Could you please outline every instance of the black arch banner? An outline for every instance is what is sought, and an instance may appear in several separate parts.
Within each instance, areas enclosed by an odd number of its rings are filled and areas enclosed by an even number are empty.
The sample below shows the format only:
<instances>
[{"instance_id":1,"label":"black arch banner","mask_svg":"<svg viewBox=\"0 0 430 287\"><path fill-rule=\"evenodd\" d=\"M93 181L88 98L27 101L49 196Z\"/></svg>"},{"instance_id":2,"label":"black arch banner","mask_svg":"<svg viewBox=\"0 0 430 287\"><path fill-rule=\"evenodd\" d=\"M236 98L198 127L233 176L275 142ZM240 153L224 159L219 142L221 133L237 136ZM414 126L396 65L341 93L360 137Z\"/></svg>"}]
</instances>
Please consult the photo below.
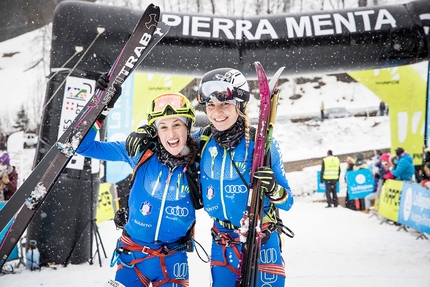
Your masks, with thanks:
<instances>
[{"instance_id":1,"label":"black arch banner","mask_svg":"<svg viewBox=\"0 0 430 287\"><path fill-rule=\"evenodd\" d=\"M430 1L420 0L406 4L298 14L268 15L248 17L221 17L214 15L200 15L163 13L162 20L173 27L141 68L147 71L198 76L210 69L226 66L234 66L246 73L248 77L255 77L252 64L256 59L262 63L269 74L275 72L279 66L286 65L285 75L321 72L343 72L409 64L429 60ZM96 27L101 26L106 27L106 33L94 44L88 57L79 65L79 69L100 72L106 71L116 57L142 11L82 2L64 2L58 6L54 15L51 68L60 67L75 53L75 45L88 46L96 34ZM75 64L72 60L66 67L71 68Z\"/></svg>"}]
</instances>

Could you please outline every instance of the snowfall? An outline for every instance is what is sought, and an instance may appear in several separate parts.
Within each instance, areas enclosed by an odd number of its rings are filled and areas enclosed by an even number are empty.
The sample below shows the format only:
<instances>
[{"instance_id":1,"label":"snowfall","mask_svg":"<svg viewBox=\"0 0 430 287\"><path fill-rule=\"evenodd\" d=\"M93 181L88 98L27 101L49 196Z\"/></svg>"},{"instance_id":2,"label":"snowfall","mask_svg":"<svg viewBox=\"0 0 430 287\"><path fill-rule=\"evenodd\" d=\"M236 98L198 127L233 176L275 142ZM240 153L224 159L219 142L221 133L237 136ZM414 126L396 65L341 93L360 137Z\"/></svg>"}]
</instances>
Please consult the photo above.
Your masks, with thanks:
<instances>
[{"instance_id":1,"label":"snowfall","mask_svg":"<svg viewBox=\"0 0 430 287\"><path fill-rule=\"evenodd\" d=\"M287 277L287 286L305 287L324 286L355 286L398 287L403 286L430 287L430 240L417 238L419 234L411 229L404 229L382 222L378 217L341 207L325 209L324 194L316 193L316 173L321 166L311 166L300 171L287 173L287 177L296 196L294 205L289 212L280 211L283 221L295 234L294 238L283 237L283 255ZM279 140L285 162L322 157L329 148L336 154L352 153L391 147L390 134L390 121L388 116L358 117L296 123L286 120L276 123L274 136ZM96 256L92 264L86 263L75 265L48 267L35 271L28 270L16 260L7 262L5 269L14 267L14 274L0 275L0 286L40 286L49 287L102 286L115 276L115 267L110 267L110 257L121 232L115 228L112 220L97 223L107 257L101 252L101 262ZM335 76L319 75L327 85L316 91L310 83L301 87L305 100L293 103L289 98L293 88L290 81L282 85L281 99L279 117L300 113L318 115L321 101L328 107L342 106L349 110L371 110L379 105L379 98L360 84L337 82ZM0 54L15 52L21 52L9 58L0 58L0 75L3 91L13 91L15 100L5 100L9 112L19 107L19 103L28 102L28 95L45 72L37 69L26 70L34 64L36 46L30 53L23 48L29 40L37 37L38 30L0 43ZM197 248L198 252L189 253L190 277L190 286L210 286L210 266L198 257L205 257L202 248ZM209 253L211 244L210 231L211 221L204 211L198 211L195 240ZM18 167L21 182L31 171L35 149L23 149L12 158L12 163ZM426 79L428 63L420 63L412 66ZM345 195L346 184L341 180L340 197ZM256 113L256 103L251 102L251 110ZM387 4L404 2L405 1L383 1ZM344 162L341 170L345 170Z\"/></svg>"}]
</instances>

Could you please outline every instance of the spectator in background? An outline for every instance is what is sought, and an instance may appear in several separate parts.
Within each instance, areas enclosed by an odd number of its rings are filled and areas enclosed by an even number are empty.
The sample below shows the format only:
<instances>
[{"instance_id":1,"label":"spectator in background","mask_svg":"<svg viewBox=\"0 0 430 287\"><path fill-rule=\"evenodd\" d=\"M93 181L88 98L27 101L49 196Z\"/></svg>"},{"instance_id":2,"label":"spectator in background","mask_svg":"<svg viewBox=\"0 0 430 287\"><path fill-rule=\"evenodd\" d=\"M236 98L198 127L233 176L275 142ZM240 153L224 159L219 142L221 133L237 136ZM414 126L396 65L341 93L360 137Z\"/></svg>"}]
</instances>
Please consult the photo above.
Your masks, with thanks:
<instances>
[{"instance_id":1,"label":"spectator in background","mask_svg":"<svg viewBox=\"0 0 430 287\"><path fill-rule=\"evenodd\" d=\"M413 164L413 160L412 157L402 148L400 147L395 150L397 158L398 156L397 166L392 168L391 171L393 175L397 180L406 181L414 181L415 169Z\"/></svg>"},{"instance_id":2,"label":"spectator in background","mask_svg":"<svg viewBox=\"0 0 430 287\"><path fill-rule=\"evenodd\" d=\"M364 157L363 153L358 153L356 154L355 163L353 169L355 171L362 169L369 169L369 167L365 160L364 161ZM356 209L359 210L363 210L365 209L364 204L364 200L363 198L357 199L359 198L355 199Z\"/></svg>"},{"instance_id":3,"label":"spectator in background","mask_svg":"<svg viewBox=\"0 0 430 287\"><path fill-rule=\"evenodd\" d=\"M375 154L376 159L380 159L380 158L383 154L381 150L376 150L376 156Z\"/></svg>"},{"instance_id":4,"label":"spectator in background","mask_svg":"<svg viewBox=\"0 0 430 287\"><path fill-rule=\"evenodd\" d=\"M375 172L374 173L374 180L375 178L374 188L372 193L367 195L364 199L365 213L369 213L370 208L371 204L371 200L374 200L379 197L379 193L380 191L384 181L385 181L384 176L389 169L389 164L390 154L386 153L387 154L382 154L376 161L374 167Z\"/></svg>"},{"instance_id":5,"label":"spectator in background","mask_svg":"<svg viewBox=\"0 0 430 287\"><path fill-rule=\"evenodd\" d=\"M325 182L326 190L327 204L326 208L331 208L332 206L337 207L338 205L338 199L336 191L336 186L339 180L340 172L340 163L339 158L333 155L331 150L327 150L327 157L324 158L322 164L320 180L321 183Z\"/></svg>"},{"instance_id":6,"label":"spectator in background","mask_svg":"<svg viewBox=\"0 0 430 287\"><path fill-rule=\"evenodd\" d=\"M385 173L383 177L384 181L390 179L395 179L391 171L391 169L395 168L397 165L398 157L395 155L391 155L390 153L390 159L389 157L388 163L385 167Z\"/></svg>"},{"instance_id":7,"label":"spectator in background","mask_svg":"<svg viewBox=\"0 0 430 287\"><path fill-rule=\"evenodd\" d=\"M14 166L10 166L10 158L8 153L4 153L4 154L0 156L0 200L8 201L17 190L18 174Z\"/></svg>"},{"instance_id":8,"label":"spectator in background","mask_svg":"<svg viewBox=\"0 0 430 287\"><path fill-rule=\"evenodd\" d=\"M355 161L352 157L348 156L346 160L346 164L347 164L345 173L344 177L344 181L347 182L346 172L351 171L352 171L355 163Z\"/></svg>"},{"instance_id":9,"label":"spectator in background","mask_svg":"<svg viewBox=\"0 0 430 287\"><path fill-rule=\"evenodd\" d=\"M354 163L353 169L354 171L362 169L368 169L369 167L367 163L365 162L363 153L357 153L356 156L355 161L355 165Z\"/></svg>"},{"instance_id":10,"label":"spectator in background","mask_svg":"<svg viewBox=\"0 0 430 287\"><path fill-rule=\"evenodd\" d=\"M383 101L381 101L379 106L380 116L384 116L385 114L386 105L385 104Z\"/></svg>"},{"instance_id":11,"label":"spectator in background","mask_svg":"<svg viewBox=\"0 0 430 287\"><path fill-rule=\"evenodd\" d=\"M324 106L324 102L321 102L321 108L320 106L321 114L321 121L324 121L325 116L324 115L324 108L325 110Z\"/></svg>"},{"instance_id":12,"label":"spectator in background","mask_svg":"<svg viewBox=\"0 0 430 287\"><path fill-rule=\"evenodd\" d=\"M349 171L353 171L353 169L355 161L353 158L348 156L346 161L347 165L345 174L344 179L348 186L346 175L346 173ZM345 200L345 204L346 208L353 209L351 210L356 210L354 200L350 200L349 197L348 188L347 188Z\"/></svg>"},{"instance_id":13,"label":"spectator in background","mask_svg":"<svg viewBox=\"0 0 430 287\"><path fill-rule=\"evenodd\" d=\"M420 181L420 185L428 189L430 189L430 148L426 148L424 151L423 164L421 169L419 172Z\"/></svg>"}]
</instances>

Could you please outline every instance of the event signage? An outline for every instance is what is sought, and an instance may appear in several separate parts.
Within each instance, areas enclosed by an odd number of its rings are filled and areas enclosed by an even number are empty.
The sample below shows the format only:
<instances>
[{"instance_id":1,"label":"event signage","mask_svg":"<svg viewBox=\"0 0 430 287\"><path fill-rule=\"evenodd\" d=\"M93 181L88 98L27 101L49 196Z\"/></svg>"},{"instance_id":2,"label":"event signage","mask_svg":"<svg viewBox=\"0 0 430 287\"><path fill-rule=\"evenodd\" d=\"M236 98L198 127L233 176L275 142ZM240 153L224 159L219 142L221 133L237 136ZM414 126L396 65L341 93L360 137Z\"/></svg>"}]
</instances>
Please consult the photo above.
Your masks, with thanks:
<instances>
[{"instance_id":1,"label":"event signage","mask_svg":"<svg viewBox=\"0 0 430 287\"><path fill-rule=\"evenodd\" d=\"M69 76L66 80L61 111L60 123L58 129L58 138L60 138L65 130L70 126L76 117L90 100L95 91L95 81L88 79ZM83 170L85 157L76 153L66 167L70 169ZM95 159L91 159L91 173L98 173L100 169L100 161ZM97 139L99 138L99 134L97 134Z\"/></svg>"},{"instance_id":2,"label":"event signage","mask_svg":"<svg viewBox=\"0 0 430 287\"><path fill-rule=\"evenodd\" d=\"M133 118L132 110L133 110L134 77L134 73L129 76L122 86L122 91L121 96L115 104L114 108L110 110L106 125L106 131L107 141L111 142L120 141L125 141L132 130ZM127 162L120 162L106 161L106 181L110 183L116 183L124 179L133 171Z\"/></svg>"},{"instance_id":3,"label":"event signage","mask_svg":"<svg viewBox=\"0 0 430 287\"><path fill-rule=\"evenodd\" d=\"M346 172L347 187L349 199L363 198L369 194L373 192L374 186L374 182L372 174L370 170L366 168L367 169L362 169L354 171L350 171Z\"/></svg>"},{"instance_id":4,"label":"event signage","mask_svg":"<svg viewBox=\"0 0 430 287\"><path fill-rule=\"evenodd\" d=\"M320 177L321 171L317 171L317 183L316 181L317 187L317 192L324 193L326 192L325 182L323 180L322 184L320 181ZM336 187L336 192L339 193L340 191L340 187L339 182L337 182Z\"/></svg>"},{"instance_id":5,"label":"event signage","mask_svg":"<svg viewBox=\"0 0 430 287\"><path fill-rule=\"evenodd\" d=\"M426 129L426 92L427 83L421 76L418 71L411 66L401 66L399 67L351 72L347 73L356 80L364 85L389 106L389 110L391 137L391 152L394 153L394 149L399 146L403 148L413 157L414 165L420 165L422 162L422 145L424 141L424 132Z\"/></svg>"},{"instance_id":6,"label":"event signage","mask_svg":"<svg viewBox=\"0 0 430 287\"><path fill-rule=\"evenodd\" d=\"M386 180L380 191L378 209L378 213L387 219L397 222L398 220L398 214L399 210L401 193L402 193L403 183L402 181L392 180Z\"/></svg>"},{"instance_id":7,"label":"event signage","mask_svg":"<svg viewBox=\"0 0 430 287\"><path fill-rule=\"evenodd\" d=\"M430 234L430 191L427 189L417 184L403 183L402 194L400 202L399 214L398 218L398 222L410 227L416 230Z\"/></svg>"},{"instance_id":8,"label":"event signage","mask_svg":"<svg viewBox=\"0 0 430 287\"><path fill-rule=\"evenodd\" d=\"M363 31L377 31L382 29L385 24L387 29L387 27L395 28L397 24L395 15L386 9L370 9L361 11L342 12L338 11L333 13L326 12L320 14L285 17L281 22L282 17L263 18L250 20L220 17L215 17L196 15L184 15L162 14L162 20L172 27L181 26L182 36L187 36L207 38L220 38L225 37L232 40L240 40L244 38L251 40L261 40L263 35L267 35L272 39L278 39L286 34L288 38L298 38L362 32Z\"/></svg>"},{"instance_id":9,"label":"event signage","mask_svg":"<svg viewBox=\"0 0 430 287\"><path fill-rule=\"evenodd\" d=\"M16 245L13 249L8 258L8 261L12 260L17 259L19 258L18 249L18 245ZM2 241L9 229L13 222L13 218L5 227L0 233L0 242ZM6 203L6 201L0 201L0 209L4 208L3 207Z\"/></svg>"},{"instance_id":10,"label":"event signage","mask_svg":"<svg viewBox=\"0 0 430 287\"><path fill-rule=\"evenodd\" d=\"M99 223L104 221L113 219L114 217L114 213L118 208L117 202L115 200L115 194L112 194L112 184L108 183L104 183L100 185L100 187L98 197L96 222Z\"/></svg>"}]
</instances>

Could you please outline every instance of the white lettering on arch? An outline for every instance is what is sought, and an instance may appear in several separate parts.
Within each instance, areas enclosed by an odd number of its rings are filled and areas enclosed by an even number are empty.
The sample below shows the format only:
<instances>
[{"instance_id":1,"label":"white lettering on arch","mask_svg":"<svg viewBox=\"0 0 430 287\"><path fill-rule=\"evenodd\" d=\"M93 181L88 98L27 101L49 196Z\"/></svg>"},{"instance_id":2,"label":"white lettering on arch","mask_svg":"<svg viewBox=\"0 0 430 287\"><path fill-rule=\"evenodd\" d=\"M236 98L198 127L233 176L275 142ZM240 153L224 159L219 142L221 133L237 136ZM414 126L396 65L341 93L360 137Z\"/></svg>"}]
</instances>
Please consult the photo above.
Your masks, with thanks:
<instances>
[{"instance_id":1,"label":"white lettering on arch","mask_svg":"<svg viewBox=\"0 0 430 287\"><path fill-rule=\"evenodd\" d=\"M333 14L333 19L334 21L336 34L342 34L343 32L342 25L350 32L356 32L356 30L357 30L354 16L352 12L348 12L347 15L348 19L344 18L342 15L335 13L337 14Z\"/></svg>"},{"instance_id":2,"label":"white lettering on arch","mask_svg":"<svg viewBox=\"0 0 430 287\"><path fill-rule=\"evenodd\" d=\"M212 36L209 30L210 26L211 18L207 17L200 17L194 16L193 18L192 16L191 35L194 36L200 37L204 37L208 38ZM209 31L204 31L204 29L206 29Z\"/></svg>"},{"instance_id":3,"label":"white lettering on arch","mask_svg":"<svg viewBox=\"0 0 430 287\"><path fill-rule=\"evenodd\" d=\"M305 17L300 17L299 23L297 23L296 19L292 17L288 17L284 20L286 20L287 30L287 34L288 38L295 38L295 34L297 37L301 37L308 36L308 37L312 36L312 32L310 18L309 16L303 16Z\"/></svg>"},{"instance_id":4,"label":"white lettering on arch","mask_svg":"<svg viewBox=\"0 0 430 287\"><path fill-rule=\"evenodd\" d=\"M380 30L382 27L382 25L389 25L393 28L396 27L396 21L393 16L389 13L389 11L385 9L383 9L379 10L379 11L374 30Z\"/></svg>"},{"instance_id":5,"label":"white lettering on arch","mask_svg":"<svg viewBox=\"0 0 430 287\"><path fill-rule=\"evenodd\" d=\"M264 34L270 35L272 39L277 39L279 38L276 32L270 22L267 19L263 19L259 21L257 29L255 35L255 39L261 39L261 36Z\"/></svg>"},{"instance_id":6,"label":"white lettering on arch","mask_svg":"<svg viewBox=\"0 0 430 287\"><path fill-rule=\"evenodd\" d=\"M312 16L312 20L313 20L315 34L316 36L325 35L330 35L334 34L334 30L332 29L323 29L323 26L333 26L333 24L331 20L331 15L329 14L322 14L320 15L316 15Z\"/></svg>"},{"instance_id":7,"label":"white lettering on arch","mask_svg":"<svg viewBox=\"0 0 430 287\"><path fill-rule=\"evenodd\" d=\"M248 20L237 20L236 25L236 40L241 40L244 35L248 40L252 40L255 38L249 30L252 28L252 22Z\"/></svg>"},{"instance_id":8,"label":"white lettering on arch","mask_svg":"<svg viewBox=\"0 0 430 287\"><path fill-rule=\"evenodd\" d=\"M220 31L222 31L228 39L234 39L234 36L231 30L234 26L234 21L233 21L230 19L226 19L214 18L213 21L213 37L215 38L219 38L220 36Z\"/></svg>"}]
</instances>

